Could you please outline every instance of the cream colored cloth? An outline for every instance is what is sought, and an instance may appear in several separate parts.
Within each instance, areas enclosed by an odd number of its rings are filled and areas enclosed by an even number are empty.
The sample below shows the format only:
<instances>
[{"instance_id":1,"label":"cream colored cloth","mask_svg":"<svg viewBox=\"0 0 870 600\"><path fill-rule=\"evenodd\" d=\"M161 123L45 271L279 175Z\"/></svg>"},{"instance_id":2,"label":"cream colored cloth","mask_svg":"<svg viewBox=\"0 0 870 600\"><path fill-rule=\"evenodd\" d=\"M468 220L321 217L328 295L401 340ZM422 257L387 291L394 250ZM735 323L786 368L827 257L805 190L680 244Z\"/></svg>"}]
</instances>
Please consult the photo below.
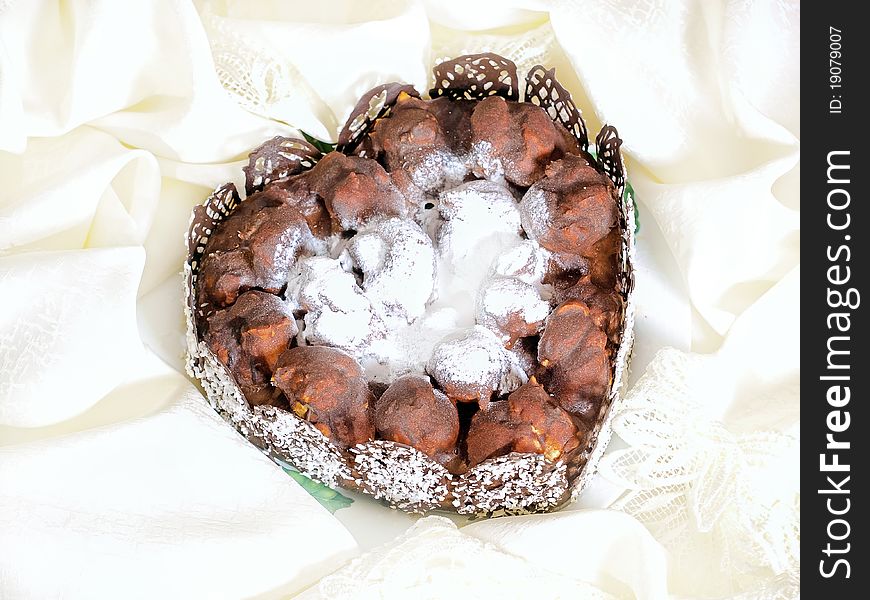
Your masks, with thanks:
<instances>
[{"instance_id":1,"label":"cream colored cloth","mask_svg":"<svg viewBox=\"0 0 870 600\"><path fill-rule=\"evenodd\" d=\"M136 302L171 278L174 299L146 319L174 330L175 364L180 365L182 318L177 274L183 259L183 239L190 210L210 189L172 177L185 164L230 159L286 127L244 112L222 89L214 72L208 43L194 7L183 2L0 2L0 250L0 524L0 598L207 598L282 597L306 586L358 552L353 537L290 478L222 422L187 379L142 349Z\"/></svg>"},{"instance_id":2,"label":"cream colored cloth","mask_svg":"<svg viewBox=\"0 0 870 600\"><path fill-rule=\"evenodd\" d=\"M184 379L143 357L142 342L173 368L181 370L183 341L179 272L188 213L217 184L237 177L244 153L272 135L303 130L332 140L360 93L383 80L404 80L426 91L432 61L461 53L491 50L515 59L523 73L534 62L555 66L595 132L604 120L619 127L641 209L638 352L641 368L664 344L705 354L661 353L619 413L617 430L629 447L610 454L604 468L614 491L580 502L621 509L610 538L596 528L600 514L574 510L538 519L505 519L466 528L493 547L492 563L512 567L519 590L523 564L552 573L548 548L566 548L565 565L588 564L590 569L534 579L561 591L589 584L618 597L660 597L666 593L689 597L791 597L796 589L797 485L788 469L775 479L766 477L782 460L796 465L799 195L798 2L726 1L401 1L292 3L276 0L218 1L0 0L0 298L0 445L0 597L242 597L298 590L355 553L353 539L290 480L203 408ZM443 527L400 543L407 552L459 534ZM456 563L456 580L471 579L473 562ZM560 531L574 531L582 543L570 544ZM654 468L659 460L673 459L668 470ZM698 417L687 425L680 409Z\"/></svg>"},{"instance_id":3,"label":"cream colored cloth","mask_svg":"<svg viewBox=\"0 0 870 600\"><path fill-rule=\"evenodd\" d=\"M223 422L187 381L154 359L143 355L138 363L139 377L102 399L80 422L42 432L39 440L0 448L0 595L5 598L237 598L255 595L279 599L309 584L357 552L353 538L318 503Z\"/></svg>"},{"instance_id":4,"label":"cream colored cloth","mask_svg":"<svg viewBox=\"0 0 870 600\"><path fill-rule=\"evenodd\" d=\"M305 600L399 599L404 598L437 599L453 597L521 599L536 597L555 599L614 600L621 598L653 599L666 597L666 561L660 547L640 524L623 514L613 511L590 511L493 519L474 523L458 530L448 518L431 516L419 521L397 540L367 553L321 581L298 597ZM586 553L584 539L595 541L595 551Z\"/></svg>"}]
</instances>

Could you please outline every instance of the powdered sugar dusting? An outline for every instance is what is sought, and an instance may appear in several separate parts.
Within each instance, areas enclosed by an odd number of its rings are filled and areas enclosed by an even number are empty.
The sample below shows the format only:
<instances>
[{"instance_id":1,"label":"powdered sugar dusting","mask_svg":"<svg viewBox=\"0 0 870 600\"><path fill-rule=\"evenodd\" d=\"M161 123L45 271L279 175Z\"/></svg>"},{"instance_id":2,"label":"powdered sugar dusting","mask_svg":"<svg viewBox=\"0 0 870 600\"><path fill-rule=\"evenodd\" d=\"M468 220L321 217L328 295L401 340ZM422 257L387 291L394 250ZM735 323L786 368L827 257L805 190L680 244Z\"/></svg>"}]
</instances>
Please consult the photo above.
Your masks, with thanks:
<instances>
[{"instance_id":1,"label":"powdered sugar dusting","mask_svg":"<svg viewBox=\"0 0 870 600\"><path fill-rule=\"evenodd\" d=\"M513 248L505 251L497 258L493 266L494 274L506 277L512 277L533 285L540 283L546 272L547 264L550 253L533 240L525 240Z\"/></svg>"},{"instance_id":2,"label":"powdered sugar dusting","mask_svg":"<svg viewBox=\"0 0 870 600\"><path fill-rule=\"evenodd\" d=\"M520 203L520 208L522 224L523 228L531 239L538 240L547 232L550 227L552 218L547 204L549 191L547 192L534 185L525 193Z\"/></svg>"},{"instance_id":3,"label":"powdered sugar dusting","mask_svg":"<svg viewBox=\"0 0 870 600\"><path fill-rule=\"evenodd\" d=\"M422 190L428 192L452 187L461 183L469 171L467 164L467 158L444 151L429 152L412 167L405 164L406 169L410 170L411 179L416 186Z\"/></svg>"},{"instance_id":4,"label":"powdered sugar dusting","mask_svg":"<svg viewBox=\"0 0 870 600\"><path fill-rule=\"evenodd\" d=\"M407 219L391 218L377 223L372 227L357 234L349 244L348 251L355 265L363 273L361 287L373 305L384 315L396 317L410 323L422 315L432 296L436 276L435 253L431 240L416 223Z\"/></svg>"},{"instance_id":5,"label":"powdered sugar dusting","mask_svg":"<svg viewBox=\"0 0 870 600\"><path fill-rule=\"evenodd\" d=\"M456 328L467 328L476 324L476 304L481 290L487 286L495 266L504 254L523 244L518 206L512 194L505 186L489 181L472 181L442 193L439 199L438 211L442 221L436 234L438 242L438 267L437 298L433 306L440 308L455 307L460 318ZM543 276L542 270L538 282Z\"/></svg>"},{"instance_id":6,"label":"powdered sugar dusting","mask_svg":"<svg viewBox=\"0 0 870 600\"><path fill-rule=\"evenodd\" d=\"M350 239L334 238L326 245L329 255L301 258L290 275L285 296L295 311L304 312L299 335L300 343L335 346L351 354L360 364L370 381L389 384L402 375L427 370L440 343L468 338L482 354L478 374L485 371L488 393L511 391L527 380L526 368L502 347L507 340L495 322L516 311L531 324L544 319L549 308L547 290L542 284L547 254L537 243L523 239L518 202L505 183L479 180L464 183L443 192L415 217L373 220ZM475 328L479 324L491 330L485 339Z\"/></svg>"},{"instance_id":7,"label":"powdered sugar dusting","mask_svg":"<svg viewBox=\"0 0 870 600\"><path fill-rule=\"evenodd\" d=\"M358 286L353 275L342 269L340 261L326 257L313 256L298 261L288 281L287 295L294 309L307 311L304 317L304 327L300 332L300 338L310 344L324 344L340 348L352 354L367 347L373 339L382 338L386 335L386 328L381 317L374 311L370 301Z\"/></svg>"},{"instance_id":8,"label":"powdered sugar dusting","mask_svg":"<svg viewBox=\"0 0 870 600\"><path fill-rule=\"evenodd\" d=\"M467 397L488 400L493 391L508 393L521 384L513 370L513 357L504 347L501 340L489 330L481 326L476 326L472 328L443 340L434 349L431 358L427 365L427 371L443 388L462 390Z\"/></svg>"},{"instance_id":9,"label":"powdered sugar dusting","mask_svg":"<svg viewBox=\"0 0 870 600\"><path fill-rule=\"evenodd\" d=\"M468 160L473 165L473 169L476 174L490 180L500 182L504 182L504 168L500 159L494 157L492 145L484 140L473 144Z\"/></svg>"},{"instance_id":10,"label":"powdered sugar dusting","mask_svg":"<svg viewBox=\"0 0 870 600\"><path fill-rule=\"evenodd\" d=\"M503 341L509 340L512 336L504 331L503 325L510 320L517 320L530 329L538 329L551 310L548 302L542 299L537 289L532 285L516 278L496 277L482 291L477 302L477 322L501 337Z\"/></svg>"},{"instance_id":11,"label":"powdered sugar dusting","mask_svg":"<svg viewBox=\"0 0 870 600\"><path fill-rule=\"evenodd\" d=\"M479 180L466 183L440 194L439 211L445 222L441 228L438 239L441 256L449 256L455 263L459 261L481 263L486 269L495 258L502 254L503 249L520 242L521 222L517 201L506 187L491 181ZM481 251L486 252L482 258L478 255ZM472 256L475 260L465 261Z\"/></svg>"},{"instance_id":12,"label":"powdered sugar dusting","mask_svg":"<svg viewBox=\"0 0 870 600\"><path fill-rule=\"evenodd\" d=\"M487 460L464 474L452 476L438 464L414 449L384 441L369 442L342 454L312 425L277 407L249 407L232 376L198 337L193 307L197 273L203 248L213 230L236 206L221 187L193 216L186 240L189 256L184 266L185 311L188 343L187 370L201 381L211 404L253 443L277 461L288 461L306 474L331 486L339 485L367 492L406 510L420 511L451 506L460 513L498 515L553 509L567 499L569 486L576 497L591 477L609 438L613 404L618 402L631 351L634 319L633 287L634 215L631 198L620 201L622 245L617 271L617 289L623 296L626 308L620 327L620 344L614 360L614 381L601 415L578 462L554 464L541 455L515 453ZM447 168L437 160L423 161L424 169L409 173L412 180L406 193L418 194L413 200L425 199L416 218L431 239L436 240L444 218L431 208L439 203L430 194L440 186L456 186L461 180L443 173ZM534 286L545 300L549 297L537 274L539 256L527 240L511 248L505 245L503 259L492 265L488 276L477 281L493 282L492 276L512 277ZM441 298L427 305L425 313L406 327L420 327L435 339L440 331L468 330L475 318L466 305L437 306ZM478 144L464 160L477 176L503 183L503 165L493 159L487 144ZM327 240L313 253L329 259L338 259L338 269L352 276L357 287L362 281L352 274L362 272L344 250L350 241L339 235ZM540 203L535 207L530 196L522 221L532 241L541 234L534 226L550 218ZM534 345L519 343L511 347L511 368L505 378L510 378L516 365L534 366ZM320 312L341 312L335 302L343 296L336 291L320 299ZM374 245L362 251L359 261L382 260L377 253L382 249ZM447 271L442 270L442 256L437 252L439 281L447 272L456 277L454 262L446 261ZM288 291L287 299L303 317L298 284L294 296ZM368 336L367 345L384 344L396 348L384 338ZM411 187L433 185L426 194ZM367 134L365 130L354 131L357 139ZM309 169L314 161L310 159L302 165ZM349 296L356 303L356 290Z\"/></svg>"}]
</instances>

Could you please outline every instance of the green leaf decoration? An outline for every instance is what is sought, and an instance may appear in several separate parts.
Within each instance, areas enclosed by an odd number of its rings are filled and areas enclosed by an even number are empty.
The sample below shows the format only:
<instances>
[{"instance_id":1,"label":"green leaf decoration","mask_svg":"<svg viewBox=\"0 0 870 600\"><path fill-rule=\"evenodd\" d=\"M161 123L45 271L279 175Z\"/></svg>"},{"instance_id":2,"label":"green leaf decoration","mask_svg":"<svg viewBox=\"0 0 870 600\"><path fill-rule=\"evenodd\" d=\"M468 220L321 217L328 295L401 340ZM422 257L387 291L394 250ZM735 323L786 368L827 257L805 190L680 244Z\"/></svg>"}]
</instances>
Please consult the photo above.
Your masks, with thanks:
<instances>
[{"instance_id":1,"label":"green leaf decoration","mask_svg":"<svg viewBox=\"0 0 870 600\"><path fill-rule=\"evenodd\" d=\"M632 202L634 208L635 216L635 234L639 233L641 228L639 210L637 205L635 192L630 182L626 181L624 192L624 198L630 198Z\"/></svg>"},{"instance_id":2,"label":"green leaf decoration","mask_svg":"<svg viewBox=\"0 0 870 600\"><path fill-rule=\"evenodd\" d=\"M314 146L324 154L327 154L335 150L336 145L326 142L317 139L303 131L301 132L303 136L306 141Z\"/></svg>"},{"instance_id":3,"label":"green leaf decoration","mask_svg":"<svg viewBox=\"0 0 870 600\"><path fill-rule=\"evenodd\" d=\"M331 513L335 513L338 510L350 506L353 502L353 500L328 487L305 476L297 471L282 467L283 470L301 486L307 492Z\"/></svg>"}]
</instances>

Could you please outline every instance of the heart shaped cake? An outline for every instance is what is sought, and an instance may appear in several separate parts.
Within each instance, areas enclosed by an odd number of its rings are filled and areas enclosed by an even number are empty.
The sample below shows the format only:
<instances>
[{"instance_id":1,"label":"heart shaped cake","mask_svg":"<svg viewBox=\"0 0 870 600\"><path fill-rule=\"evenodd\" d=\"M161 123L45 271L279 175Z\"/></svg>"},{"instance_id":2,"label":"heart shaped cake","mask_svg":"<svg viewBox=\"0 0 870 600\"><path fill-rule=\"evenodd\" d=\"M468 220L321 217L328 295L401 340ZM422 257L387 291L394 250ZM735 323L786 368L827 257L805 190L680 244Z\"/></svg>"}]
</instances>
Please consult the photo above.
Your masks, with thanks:
<instances>
[{"instance_id":1,"label":"heart shaped cake","mask_svg":"<svg viewBox=\"0 0 870 600\"><path fill-rule=\"evenodd\" d=\"M329 486L360 490L411 512L445 509L468 514L496 514L552 510L580 492L608 441L610 408L619 395L633 340L632 268L634 217L632 201L624 192L625 176L616 129L606 125L590 149L582 116L551 70L535 66L525 79L522 102L515 64L498 55L468 55L437 65L429 100L407 85L392 83L376 87L361 98L340 135L336 150L323 152L307 141L277 137L254 150L245 169L245 200L232 183L220 187L192 216L185 273L189 372L200 381L212 405L248 439L272 457Z\"/></svg>"}]
</instances>

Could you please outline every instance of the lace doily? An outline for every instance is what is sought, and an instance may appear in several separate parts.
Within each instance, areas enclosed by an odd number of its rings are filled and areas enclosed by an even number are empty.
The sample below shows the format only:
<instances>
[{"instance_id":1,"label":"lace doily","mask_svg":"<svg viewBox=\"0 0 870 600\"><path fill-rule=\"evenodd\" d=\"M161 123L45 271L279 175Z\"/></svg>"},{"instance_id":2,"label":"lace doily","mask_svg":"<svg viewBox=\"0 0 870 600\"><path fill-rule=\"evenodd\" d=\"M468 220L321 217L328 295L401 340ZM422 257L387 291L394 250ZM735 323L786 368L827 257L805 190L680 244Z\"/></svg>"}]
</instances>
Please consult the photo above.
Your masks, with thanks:
<instances>
[{"instance_id":1,"label":"lace doily","mask_svg":"<svg viewBox=\"0 0 870 600\"><path fill-rule=\"evenodd\" d=\"M207 32L216 74L221 84L243 108L256 114L288 124L305 128L307 123L320 122L327 131L336 131L340 126L340 122L291 60L278 54L252 36L246 36L237 32L233 25L233 20L210 13L206 4L200 13ZM313 113L302 122L298 122L300 117L300 106Z\"/></svg>"},{"instance_id":2,"label":"lace doily","mask_svg":"<svg viewBox=\"0 0 870 600\"><path fill-rule=\"evenodd\" d=\"M799 525L800 505L797 436L772 430L735 434L703 404L704 387L729 375L718 371L717 357L687 354L671 349L661 350L616 411L613 430L631 447L607 454L600 468L604 475L629 489L613 506L639 519L670 552L673 590L695 598L747 598L782 599L799 597Z\"/></svg>"},{"instance_id":3,"label":"lace doily","mask_svg":"<svg viewBox=\"0 0 870 600\"><path fill-rule=\"evenodd\" d=\"M397 539L356 559L336 572L324 578L297 599L302 600L328 599L333 600L379 598L479 598L498 597L521 598L554 598L594 600L617 600L613 596L593 586L541 568L523 559L508 554L485 542L461 532L448 518L431 516L419 521Z\"/></svg>"},{"instance_id":4,"label":"lace doily","mask_svg":"<svg viewBox=\"0 0 870 600\"><path fill-rule=\"evenodd\" d=\"M555 36L549 22L524 32L522 36L485 34L478 32L470 33L450 30L437 26L432 27L432 55L434 64L438 64L452 57L462 55L489 52L508 57L516 64L518 72L525 74L535 65L551 65L554 61L554 50L557 46ZM432 85L436 84L434 77L429 81Z\"/></svg>"}]
</instances>

